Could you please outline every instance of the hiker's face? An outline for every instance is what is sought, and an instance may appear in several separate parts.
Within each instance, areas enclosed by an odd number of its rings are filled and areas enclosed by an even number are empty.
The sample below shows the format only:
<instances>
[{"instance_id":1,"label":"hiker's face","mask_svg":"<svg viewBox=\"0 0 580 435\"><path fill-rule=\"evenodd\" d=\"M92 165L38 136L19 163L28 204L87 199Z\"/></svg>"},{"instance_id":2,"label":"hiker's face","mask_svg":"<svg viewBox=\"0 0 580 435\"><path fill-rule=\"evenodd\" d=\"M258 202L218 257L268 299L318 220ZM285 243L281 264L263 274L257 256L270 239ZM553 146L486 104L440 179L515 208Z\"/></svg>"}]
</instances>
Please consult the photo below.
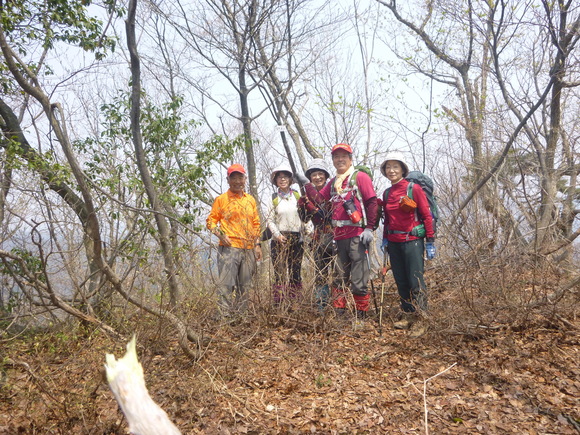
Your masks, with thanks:
<instances>
[{"instance_id":1,"label":"hiker's face","mask_svg":"<svg viewBox=\"0 0 580 435\"><path fill-rule=\"evenodd\" d=\"M403 168L400 162L396 160L388 160L385 166L385 173L387 177L393 184L399 181L403 178Z\"/></svg>"},{"instance_id":2,"label":"hiker's face","mask_svg":"<svg viewBox=\"0 0 580 435\"><path fill-rule=\"evenodd\" d=\"M246 180L246 176L245 175L238 172L233 172L228 178L228 183L231 191L238 194L243 192L245 187Z\"/></svg>"},{"instance_id":3,"label":"hiker's face","mask_svg":"<svg viewBox=\"0 0 580 435\"><path fill-rule=\"evenodd\" d=\"M277 187L285 191L289 189L292 182L292 178L291 174L284 172L279 172L276 176L276 183Z\"/></svg>"},{"instance_id":4,"label":"hiker's face","mask_svg":"<svg viewBox=\"0 0 580 435\"><path fill-rule=\"evenodd\" d=\"M312 171L310 174L310 180L314 187L318 190L320 190L326 183L327 177L325 172L323 171Z\"/></svg>"},{"instance_id":5,"label":"hiker's face","mask_svg":"<svg viewBox=\"0 0 580 435\"><path fill-rule=\"evenodd\" d=\"M332 155L332 159L334 166L336 169L338 174L343 174L349 169L352 164L352 155L344 150L336 150Z\"/></svg>"}]
</instances>

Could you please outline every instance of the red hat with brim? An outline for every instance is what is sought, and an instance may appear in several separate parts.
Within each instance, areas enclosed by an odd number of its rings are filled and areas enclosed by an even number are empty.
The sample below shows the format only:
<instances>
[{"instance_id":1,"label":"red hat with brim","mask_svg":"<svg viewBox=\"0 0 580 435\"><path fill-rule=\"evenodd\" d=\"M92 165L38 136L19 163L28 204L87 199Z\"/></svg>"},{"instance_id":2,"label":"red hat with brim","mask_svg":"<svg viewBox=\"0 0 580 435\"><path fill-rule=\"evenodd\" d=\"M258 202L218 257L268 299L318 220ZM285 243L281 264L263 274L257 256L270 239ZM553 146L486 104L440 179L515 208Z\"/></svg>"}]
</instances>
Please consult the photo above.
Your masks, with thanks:
<instances>
[{"instance_id":1,"label":"red hat with brim","mask_svg":"<svg viewBox=\"0 0 580 435\"><path fill-rule=\"evenodd\" d=\"M229 177L232 173L237 172L238 172L245 175L247 173L246 172L243 166L239 164L232 164L227 170L227 176Z\"/></svg>"},{"instance_id":2,"label":"red hat with brim","mask_svg":"<svg viewBox=\"0 0 580 435\"><path fill-rule=\"evenodd\" d=\"M353 151L350 145L344 143L341 143L334 145L331 151L331 154L333 154L337 151L339 150L343 150L349 153L349 154L353 154Z\"/></svg>"}]
</instances>

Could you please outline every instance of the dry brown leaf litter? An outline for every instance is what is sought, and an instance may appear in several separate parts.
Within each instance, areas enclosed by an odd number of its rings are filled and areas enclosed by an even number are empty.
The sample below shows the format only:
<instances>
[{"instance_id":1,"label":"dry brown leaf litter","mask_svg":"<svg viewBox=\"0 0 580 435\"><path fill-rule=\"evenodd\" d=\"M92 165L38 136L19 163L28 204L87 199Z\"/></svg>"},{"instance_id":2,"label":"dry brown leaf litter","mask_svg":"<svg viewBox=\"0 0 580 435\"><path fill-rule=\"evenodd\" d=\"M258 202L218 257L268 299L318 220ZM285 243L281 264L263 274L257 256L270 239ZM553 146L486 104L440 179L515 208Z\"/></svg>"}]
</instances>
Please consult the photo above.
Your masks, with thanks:
<instances>
[{"instance_id":1,"label":"dry brown leaf litter","mask_svg":"<svg viewBox=\"0 0 580 435\"><path fill-rule=\"evenodd\" d=\"M250 323L214 330L215 341L209 345L202 360L194 364L182 355L176 343L168 342L162 352L149 352L144 334L139 351L148 387L154 397L184 433L337 433L425 433L425 399L428 411L429 433L483 433L576 434L579 426L580 362L577 330L539 329L520 332L498 330L478 339L432 332L418 339L409 339L405 332L392 330L385 324L383 335L379 337L375 324L368 320L364 331L352 332L344 323L322 332L287 325L268 328ZM0 433L126 433L126 424L103 379L101 370L106 352L121 354L124 343L113 343L106 339L93 339L89 343L79 340L65 347L27 346L23 343L6 346L4 369L6 374L0 392ZM444 373L424 385L424 381L447 369Z\"/></svg>"}]
</instances>

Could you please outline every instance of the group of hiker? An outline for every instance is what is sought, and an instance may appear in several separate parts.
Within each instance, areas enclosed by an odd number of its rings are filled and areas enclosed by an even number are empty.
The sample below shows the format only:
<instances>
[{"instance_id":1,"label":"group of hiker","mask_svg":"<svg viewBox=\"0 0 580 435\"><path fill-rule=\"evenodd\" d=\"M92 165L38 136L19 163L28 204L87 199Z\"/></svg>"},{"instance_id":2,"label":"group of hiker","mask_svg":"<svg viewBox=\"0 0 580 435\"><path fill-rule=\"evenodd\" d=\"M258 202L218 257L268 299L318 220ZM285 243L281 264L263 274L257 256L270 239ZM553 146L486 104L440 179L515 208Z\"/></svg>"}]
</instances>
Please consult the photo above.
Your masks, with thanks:
<instances>
[{"instance_id":1,"label":"group of hiker","mask_svg":"<svg viewBox=\"0 0 580 435\"><path fill-rule=\"evenodd\" d=\"M261 230L259 215L255 199L245 191L246 171L240 164L231 165L227 171L228 191L216 198L207 221L207 228L219 238L218 257L219 305L221 316L226 317L244 312L247 306L249 289L257 262L262 259L261 243L270 240L273 269L272 301L277 306L303 298L301 271L306 239L312 250L315 269L314 301L321 312L332 306L338 316L345 316L351 306L357 322L365 318L370 306L369 280L370 276L369 248L382 215L384 219L381 248L390 261L400 300L401 314L394 327L400 329L414 329L417 337L424 332L424 322L420 321L427 312L427 291L424 279L424 252L429 260L435 257L435 228L429 201L421 185L408 180L409 166L401 152L389 153L379 169L392 185L378 199L371 176L363 168L353 165L353 151L350 145L341 143L332 147L331 156L335 171L332 175L323 159L313 159L304 175L295 173L283 164L272 171L270 180L275 189L267 208L265 232ZM291 187L296 181L301 186L302 194Z\"/></svg>"}]
</instances>

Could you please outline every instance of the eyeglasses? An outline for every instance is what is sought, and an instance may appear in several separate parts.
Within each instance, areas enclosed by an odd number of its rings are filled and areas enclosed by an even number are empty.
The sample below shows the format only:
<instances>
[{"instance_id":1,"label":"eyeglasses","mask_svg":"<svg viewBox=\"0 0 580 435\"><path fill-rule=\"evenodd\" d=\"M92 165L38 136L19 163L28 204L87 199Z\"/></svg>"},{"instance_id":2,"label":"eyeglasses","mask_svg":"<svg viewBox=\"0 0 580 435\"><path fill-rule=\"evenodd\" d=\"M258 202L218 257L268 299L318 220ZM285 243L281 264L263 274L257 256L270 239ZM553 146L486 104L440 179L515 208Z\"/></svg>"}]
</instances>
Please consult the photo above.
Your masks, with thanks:
<instances>
[{"instance_id":1,"label":"eyeglasses","mask_svg":"<svg viewBox=\"0 0 580 435\"><path fill-rule=\"evenodd\" d=\"M290 179L293 177L286 175L281 174L276 177L279 179Z\"/></svg>"}]
</instances>

